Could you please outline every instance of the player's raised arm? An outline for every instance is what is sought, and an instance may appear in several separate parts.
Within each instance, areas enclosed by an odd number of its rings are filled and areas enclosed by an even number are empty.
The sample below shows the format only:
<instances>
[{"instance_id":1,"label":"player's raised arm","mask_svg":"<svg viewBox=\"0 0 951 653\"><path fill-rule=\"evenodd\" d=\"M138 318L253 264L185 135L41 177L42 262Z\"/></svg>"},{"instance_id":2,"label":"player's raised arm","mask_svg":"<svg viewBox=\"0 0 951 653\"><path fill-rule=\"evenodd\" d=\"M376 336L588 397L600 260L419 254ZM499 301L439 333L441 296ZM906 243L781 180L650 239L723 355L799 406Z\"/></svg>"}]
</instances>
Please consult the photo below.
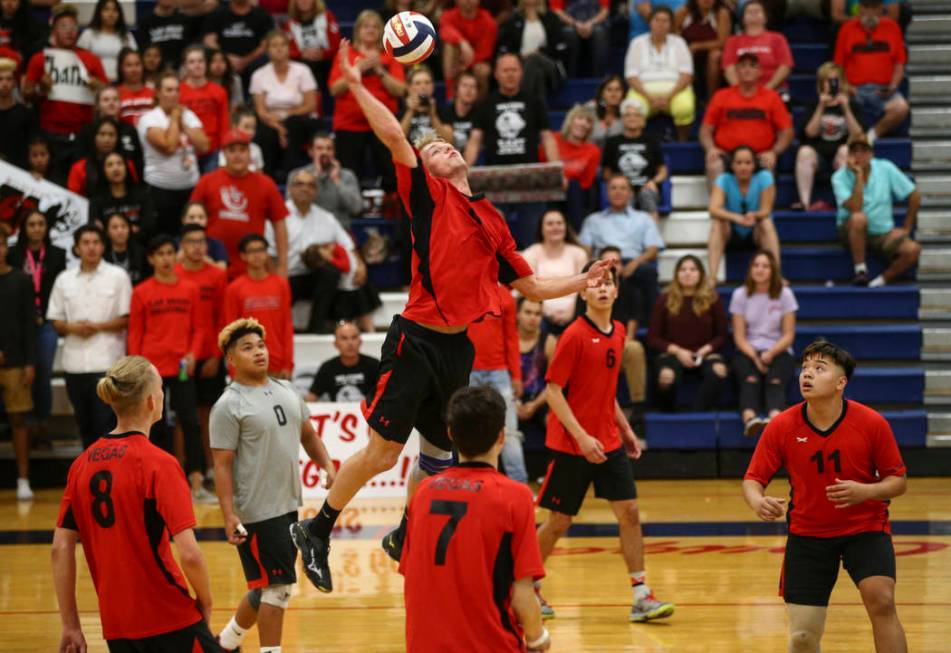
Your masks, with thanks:
<instances>
[{"instance_id":1,"label":"player's raised arm","mask_svg":"<svg viewBox=\"0 0 951 653\"><path fill-rule=\"evenodd\" d=\"M408 167L416 167L417 163L416 155L394 114L378 99L371 94L362 83L362 72L349 60L350 46L349 40L342 39L338 55L341 72L348 85L349 90L354 96L375 134L390 151L394 160Z\"/></svg>"}]
</instances>

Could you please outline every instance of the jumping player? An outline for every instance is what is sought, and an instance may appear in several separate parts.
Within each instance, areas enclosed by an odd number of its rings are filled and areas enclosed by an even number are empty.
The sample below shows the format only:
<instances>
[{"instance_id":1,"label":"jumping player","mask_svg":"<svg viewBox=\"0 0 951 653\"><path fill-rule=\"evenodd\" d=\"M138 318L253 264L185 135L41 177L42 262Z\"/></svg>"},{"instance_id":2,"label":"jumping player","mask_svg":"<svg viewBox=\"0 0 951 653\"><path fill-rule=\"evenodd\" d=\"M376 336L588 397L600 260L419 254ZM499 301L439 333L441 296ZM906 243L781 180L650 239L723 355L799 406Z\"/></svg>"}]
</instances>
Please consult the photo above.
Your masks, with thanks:
<instances>
[{"instance_id":1,"label":"jumping player","mask_svg":"<svg viewBox=\"0 0 951 653\"><path fill-rule=\"evenodd\" d=\"M760 438L743 481L743 496L752 510L766 522L783 516L786 500L765 495L765 488L781 466L788 471L792 488L787 512L788 534L779 590L786 603L789 622L789 653L819 653L829 599L838 576L840 560L858 588L872 625L876 653L906 653L908 644L894 604L896 565L888 515L889 501L907 491L906 469L890 426L882 416L868 407L842 396L856 365L849 352L820 339L803 350L799 389L805 400L772 419Z\"/></svg>"},{"instance_id":2,"label":"jumping player","mask_svg":"<svg viewBox=\"0 0 951 653\"><path fill-rule=\"evenodd\" d=\"M272 379L268 375L269 360L264 327L253 318L242 318L231 323L219 333L218 347L234 371L234 379L213 407L210 422L210 440L215 463L216 489L223 514L228 541L237 546L249 589L231 620L219 635L219 642L226 651L237 650L246 631L257 622L262 653L280 653L283 617L296 578L295 567L297 555L289 533L289 526L295 522L302 499L298 454L301 445L312 460L327 472L327 487L333 483L334 468L326 449L314 430L307 407L289 381Z\"/></svg>"},{"instance_id":3,"label":"jumping player","mask_svg":"<svg viewBox=\"0 0 951 653\"><path fill-rule=\"evenodd\" d=\"M551 451L552 458L538 498L538 504L549 510L548 518L537 531L543 558L548 558L559 538L565 534L582 505L589 486L593 483L596 496L608 500L618 522L622 555L627 567L633 592L633 602L629 616L630 621L639 622L671 616L676 606L657 600L646 581L643 544L636 489L629 458L636 459L641 455L640 444L616 401L617 383L625 340L625 327L611 318L612 307L617 297L617 276L613 267L598 286L585 289L581 296L587 305L585 314L577 318L562 334L546 375L549 411L545 446ZM539 594L544 618L553 618L555 613ZM593 267L590 261L584 269Z\"/></svg>"},{"instance_id":4,"label":"jumping player","mask_svg":"<svg viewBox=\"0 0 951 653\"><path fill-rule=\"evenodd\" d=\"M99 603L103 635L111 653L170 653L191 652L222 653L209 630L212 602L207 568L193 530L195 523L189 486L177 460L147 440L152 425L162 418L164 404L163 381L154 365L141 356L128 356L117 361L97 384L97 396L115 411L118 426L89 446L71 465L54 536L52 548L53 577L63 626L59 652L83 653L87 649L76 604L76 542L81 541ZM169 544L173 537L182 568L176 563ZM197 595L190 596L185 577Z\"/></svg>"},{"instance_id":5,"label":"jumping player","mask_svg":"<svg viewBox=\"0 0 951 653\"><path fill-rule=\"evenodd\" d=\"M466 162L453 145L429 134L411 146L394 114L363 87L360 68L349 63L349 43L342 40L339 55L342 76L378 138L389 148L394 161L400 195L411 222L413 238L412 277L408 302L402 314L394 318L384 342L378 384L362 405L369 428L369 445L345 462L318 515L308 523L297 523L292 529L295 543L301 551L306 575L321 592L333 591L328 559L330 533L340 512L368 480L395 465L413 427L421 434L419 460L408 481L409 498L421 477L443 471L452 465L452 455L444 418L446 403L455 390L468 385L474 350L465 333L467 325L488 314L501 315L496 284L507 283L526 296L545 299L578 292L602 276L607 264L598 264L586 273L564 278L536 279L529 265L519 254L504 218L481 194L471 195ZM389 555L399 560L406 515L399 528L383 540Z\"/></svg>"},{"instance_id":6,"label":"jumping player","mask_svg":"<svg viewBox=\"0 0 951 653\"><path fill-rule=\"evenodd\" d=\"M441 653L447 651L491 651L498 653L548 650L550 641L533 588L533 581L545 575L535 533L533 501L530 490L524 484L508 479L496 470L505 439L506 405L501 395L489 386L462 388L453 395L448 404L448 431L461 456L459 464L438 476L421 480L408 511L408 527L399 571L405 576L406 649L415 653Z\"/></svg>"}]
</instances>

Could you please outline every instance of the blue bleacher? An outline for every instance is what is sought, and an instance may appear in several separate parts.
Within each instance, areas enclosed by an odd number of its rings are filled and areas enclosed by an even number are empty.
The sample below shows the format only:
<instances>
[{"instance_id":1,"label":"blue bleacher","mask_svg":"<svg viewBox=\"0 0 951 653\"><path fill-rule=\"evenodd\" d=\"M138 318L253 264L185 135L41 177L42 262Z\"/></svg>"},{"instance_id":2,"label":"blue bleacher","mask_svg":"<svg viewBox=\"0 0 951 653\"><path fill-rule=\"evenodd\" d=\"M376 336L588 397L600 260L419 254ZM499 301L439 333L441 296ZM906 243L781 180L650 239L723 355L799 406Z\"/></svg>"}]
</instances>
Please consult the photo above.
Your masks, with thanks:
<instances>
[{"instance_id":1,"label":"blue bleacher","mask_svg":"<svg viewBox=\"0 0 951 653\"><path fill-rule=\"evenodd\" d=\"M781 252L782 269L786 278L793 281L827 282L827 281L851 283L854 271L851 257L845 249L837 244L811 247L784 247ZM727 270L727 281L736 283L742 281L745 275L752 252L746 251L730 251L727 256L726 266ZM882 271L882 265L874 258L868 261L869 272L873 277ZM913 278L913 270L904 276L902 280Z\"/></svg>"},{"instance_id":2,"label":"blue bleacher","mask_svg":"<svg viewBox=\"0 0 951 653\"><path fill-rule=\"evenodd\" d=\"M848 286L829 287L817 286L793 286L793 290L799 306L797 320L865 320L880 319L903 320L917 320L920 301L918 288L911 285L895 285L871 289ZM727 306L733 289L720 287L719 291L723 300Z\"/></svg>"}]
</instances>

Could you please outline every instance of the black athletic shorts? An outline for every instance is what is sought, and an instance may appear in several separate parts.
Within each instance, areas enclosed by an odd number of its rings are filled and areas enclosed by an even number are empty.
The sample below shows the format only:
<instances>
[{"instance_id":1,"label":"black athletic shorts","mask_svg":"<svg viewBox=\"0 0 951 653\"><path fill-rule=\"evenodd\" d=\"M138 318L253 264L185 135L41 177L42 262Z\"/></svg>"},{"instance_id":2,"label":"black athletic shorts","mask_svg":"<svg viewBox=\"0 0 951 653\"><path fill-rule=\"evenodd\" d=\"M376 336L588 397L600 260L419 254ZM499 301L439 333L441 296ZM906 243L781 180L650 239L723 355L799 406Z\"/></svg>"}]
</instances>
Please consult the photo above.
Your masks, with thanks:
<instances>
[{"instance_id":1,"label":"black athletic shorts","mask_svg":"<svg viewBox=\"0 0 951 653\"><path fill-rule=\"evenodd\" d=\"M828 538L807 537L792 534L788 536L780 582L780 594L786 603L816 606L828 606L830 596L838 576L840 559L856 586L863 579L873 576L885 576L895 579L896 573L895 554L890 534L882 532L866 532L848 536Z\"/></svg>"},{"instance_id":2,"label":"black athletic shorts","mask_svg":"<svg viewBox=\"0 0 951 653\"><path fill-rule=\"evenodd\" d=\"M207 407L212 407L222 394L225 387L226 365L224 361L220 361L218 368L218 373L213 377L209 378L205 378L201 376L200 372L205 360L199 360L196 364L195 380L196 396L196 402L198 406Z\"/></svg>"},{"instance_id":3,"label":"black athletic shorts","mask_svg":"<svg viewBox=\"0 0 951 653\"><path fill-rule=\"evenodd\" d=\"M538 505L556 512L574 516L579 512L590 484L594 484L595 496L610 501L637 499L636 486L630 462L623 446L606 454L608 460L599 464L589 462L583 457L556 451L551 452L551 460L538 497Z\"/></svg>"},{"instance_id":4,"label":"black athletic shorts","mask_svg":"<svg viewBox=\"0 0 951 653\"><path fill-rule=\"evenodd\" d=\"M113 653L224 653L204 620L200 620L194 624L182 629L160 635L139 639L127 639L107 640L108 650Z\"/></svg>"},{"instance_id":5,"label":"black athletic shorts","mask_svg":"<svg viewBox=\"0 0 951 653\"><path fill-rule=\"evenodd\" d=\"M414 427L430 443L446 451L452 451L452 446L447 433L446 410L449 399L457 389L468 386L474 355L474 349L466 333L445 334L428 329L398 315L393 319L382 347L378 381L362 404L363 413L369 426L387 440L405 443Z\"/></svg>"},{"instance_id":6,"label":"black athletic shorts","mask_svg":"<svg viewBox=\"0 0 951 653\"><path fill-rule=\"evenodd\" d=\"M296 569L297 550L294 545L289 532L290 525L298 520L297 512L293 511L284 515L258 522L243 525L248 532L248 537L237 548L249 589L264 588L273 585L292 584L296 582Z\"/></svg>"}]
</instances>

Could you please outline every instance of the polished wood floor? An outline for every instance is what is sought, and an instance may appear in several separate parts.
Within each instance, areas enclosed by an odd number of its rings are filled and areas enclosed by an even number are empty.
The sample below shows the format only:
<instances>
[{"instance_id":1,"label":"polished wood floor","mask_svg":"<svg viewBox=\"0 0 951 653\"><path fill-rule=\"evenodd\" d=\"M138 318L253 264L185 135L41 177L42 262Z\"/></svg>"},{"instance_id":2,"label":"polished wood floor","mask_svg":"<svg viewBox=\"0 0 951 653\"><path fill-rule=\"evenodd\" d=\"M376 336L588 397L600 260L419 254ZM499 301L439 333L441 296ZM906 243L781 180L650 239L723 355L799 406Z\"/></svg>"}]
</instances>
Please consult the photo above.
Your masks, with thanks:
<instances>
[{"instance_id":1,"label":"polished wood floor","mask_svg":"<svg viewBox=\"0 0 951 653\"><path fill-rule=\"evenodd\" d=\"M626 622L631 595L615 536L596 536L596 525L613 523L608 506L592 497L577 522L588 525L583 536L565 538L549 563L544 593L558 614L549 624L555 651L682 653L784 652L786 624L783 605L776 592L783 537L774 535L716 535L743 530L741 523L755 521L740 498L737 481L646 481L638 484L643 518L656 535L648 536L648 579L658 595L677 604L676 614L667 621L637 625ZM400 502L358 503L342 516L343 534L331 552L336 592L322 596L308 585L298 585L285 620L285 652L404 652L402 580L378 545L378 537L399 518ZM951 549L951 479L911 479L908 494L895 501L891 516L908 534L897 535L899 612L907 632L911 652L945 653L951 650ZM48 653L57 649L59 622L52 587L47 544L16 544L11 541L40 541L53 527L60 493L44 490L31 505L17 505L10 491L0 495L0 651ZM822 649L824 653L858 653L872 650L871 632L855 588L843 572L834 593ZM215 595L214 629L221 629L245 588L236 552L225 542L203 541ZM96 599L80 552L79 604L90 652L107 651L100 634ZM221 527L221 518L216 506L198 506L199 527ZM244 652L258 652L255 630L245 640ZM782 496L787 490L780 482L772 491Z\"/></svg>"}]
</instances>

